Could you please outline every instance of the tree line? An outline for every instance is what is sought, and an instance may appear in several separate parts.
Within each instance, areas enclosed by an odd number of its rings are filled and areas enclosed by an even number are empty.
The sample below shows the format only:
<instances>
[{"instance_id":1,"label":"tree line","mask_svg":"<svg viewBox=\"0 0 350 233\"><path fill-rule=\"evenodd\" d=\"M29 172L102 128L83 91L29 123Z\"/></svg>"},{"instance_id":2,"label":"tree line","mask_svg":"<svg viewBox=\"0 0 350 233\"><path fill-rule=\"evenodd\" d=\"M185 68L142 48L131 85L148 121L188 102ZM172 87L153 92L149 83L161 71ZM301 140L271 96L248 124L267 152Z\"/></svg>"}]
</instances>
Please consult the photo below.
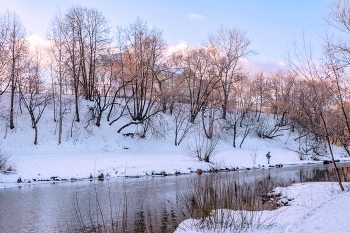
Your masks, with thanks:
<instances>
[{"instance_id":1,"label":"tree line","mask_svg":"<svg viewBox=\"0 0 350 233\"><path fill-rule=\"evenodd\" d=\"M164 114L170 115L174 125L174 145L179 145L190 128L197 123L206 139L210 140L217 137L222 131L229 132L234 147L241 146L247 136L253 133L260 137L271 139L282 135L285 130L297 131L299 135L295 140L300 142L299 152L301 157L305 154L323 155L324 150L332 152L332 144L341 145L349 155L349 137L350 131L348 93L349 84L348 71L350 50L348 43L350 8L347 0L333 1L326 21L329 29L324 37L324 53L320 62L313 60L311 49L304 41L299 45L295 45L287 60L288 70L266 74L262 72L251 75L241 60L255 54L251 47L251 40L245 32L233 27L222 27L209 34L202 45L194 48L188 47L183 50L171 53L159 29L150 27L145 21L138 19L126 27L111 28L108 19L98 10L81 6L72 7L64 13L55 15L47 31L48 45L37 45L31 48L27 36L25 28L15 13L5 12L0 16L0 94L9 93L9 100L8 128L14 129L14 111L15 97L19 98L19 106L27 110L30 116L32 126L36 131L34 144L38 143L37 134L37 125L46 107L51 103L54 107L53 121L58 121L60 144L64 111L64 95L74 96L74 122L81 122L81 98L94 104L89 110L94 124L100 126L104 117L110 126L123 117L130 120L116 131L120 133L132 125L141 125L140 137L145 137L157 116ZM266 114L274 118L277 123L271 126Z\"/></svg>"}]
</instances>

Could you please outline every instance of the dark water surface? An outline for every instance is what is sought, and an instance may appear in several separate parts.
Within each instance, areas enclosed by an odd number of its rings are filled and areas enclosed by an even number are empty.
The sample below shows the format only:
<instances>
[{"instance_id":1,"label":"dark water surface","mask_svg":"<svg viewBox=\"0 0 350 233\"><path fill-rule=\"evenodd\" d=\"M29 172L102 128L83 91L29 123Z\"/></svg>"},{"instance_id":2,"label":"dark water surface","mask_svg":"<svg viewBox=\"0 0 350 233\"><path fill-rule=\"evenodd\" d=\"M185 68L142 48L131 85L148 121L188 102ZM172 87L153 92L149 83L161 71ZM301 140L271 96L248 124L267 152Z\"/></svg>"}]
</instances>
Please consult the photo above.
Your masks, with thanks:
<instances>
[{"instance_id":1,"label":"dark water surface","mask_svg":"<svg viewBox=\"0 0 350 233\"><path fill-rule=\"evenodd\" d=\"M180 214L177 196L179 192L185 192L189 187L190 180L199 176L195 174L177 176L130 178L129 179L117 178L101 181L85 181L42 184L33 184L0 190L0 232L80 232L81 228L93 223L105 225L112 224L110 220L116 221L123 219L130 232L151 232L172 232L185 217ZM284 179L294 182L336 181L333 165L313 165L248 171L230 172L226 174L238 177L262 178L267 177L273 182L279 179ZM342 179L350 182L350 163L339 163ZM201 176L208 176L215 175L208 173ZM275 182L274 187L280 184Z\"/></svg>"}]
</instances>

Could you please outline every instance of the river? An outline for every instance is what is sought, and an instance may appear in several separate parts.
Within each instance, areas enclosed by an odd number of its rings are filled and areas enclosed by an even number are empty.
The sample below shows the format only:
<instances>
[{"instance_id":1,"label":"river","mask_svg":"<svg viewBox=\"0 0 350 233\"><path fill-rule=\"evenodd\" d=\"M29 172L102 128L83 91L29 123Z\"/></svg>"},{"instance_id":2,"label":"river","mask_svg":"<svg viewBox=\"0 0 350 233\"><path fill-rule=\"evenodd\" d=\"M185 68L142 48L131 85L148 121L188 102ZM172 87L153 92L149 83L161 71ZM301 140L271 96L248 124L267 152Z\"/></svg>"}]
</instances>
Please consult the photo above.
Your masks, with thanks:
<instances>
[{"instance_id":1,"label":"river","mask_svg":"<svg viewBox=\"0 0 350 233\"><path fill-rule=\"evenodd\" d=\"M130 178L117 178L101 181L95 180L91 181L57 182L41 184L35 183L0 190L0 232L78 232L84 230L88 232L88 225L100 224L103 232L103 225L120 224L125 224L124 228L131 232L172 232L180 222L186 218L179 210L178 193L191 189L191 179L196 179L200 176L196 174L175 176ZM324 165L314 165L294 166L288 167L230 172L226 174L241 178L234 178L241 180L245 176L245 183L247 178L266 177L273 182L273 187L281 185L277 180L288 180L288 182L335 181L335 177L332 164ZM339 163L342 179L349 182L350 176L350 163ZM211 176L215 174L206 173L201 176Z\"/></svg>"}]
</instances>

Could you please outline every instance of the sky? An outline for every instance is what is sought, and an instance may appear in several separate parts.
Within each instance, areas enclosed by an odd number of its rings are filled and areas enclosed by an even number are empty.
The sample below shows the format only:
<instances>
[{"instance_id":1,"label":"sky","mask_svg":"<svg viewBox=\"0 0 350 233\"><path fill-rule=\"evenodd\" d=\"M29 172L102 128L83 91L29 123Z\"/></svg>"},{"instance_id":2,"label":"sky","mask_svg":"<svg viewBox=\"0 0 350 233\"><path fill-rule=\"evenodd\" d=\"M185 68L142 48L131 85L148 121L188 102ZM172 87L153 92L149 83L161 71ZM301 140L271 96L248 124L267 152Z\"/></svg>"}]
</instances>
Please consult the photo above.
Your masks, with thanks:
<instances>
[{"instance_id":1,"label":"sky","mask_svg":"<svg viewBox=\"0 0 350 233\"><path fill-rule=\"evenodd\" d=\"M193 47L200 46L205 40L208 34L216 30L221 26L228 27L234 27L246 32L248 37L252 40L251 48L258 53L247 58L252 69L259 70L273 71L283 67L287 52L292 49L294 41L300 41L303 34L313 45L315 50L319 51L321 47L318 45L325 31L324 17L326 17L331 0L263 0L175 0L56 0L0 0L0 13L8 10L16 12L32 37L44 39L48 27L53 16L59 11L63 13L73 5L81 5L95 8L101 11L110 21L112 28L119 26L126 26L139 17L147 22L149 26L154 26L163 31L163 35L169 46L180 46L186 44Z\"/></svg>"}]
</instances>

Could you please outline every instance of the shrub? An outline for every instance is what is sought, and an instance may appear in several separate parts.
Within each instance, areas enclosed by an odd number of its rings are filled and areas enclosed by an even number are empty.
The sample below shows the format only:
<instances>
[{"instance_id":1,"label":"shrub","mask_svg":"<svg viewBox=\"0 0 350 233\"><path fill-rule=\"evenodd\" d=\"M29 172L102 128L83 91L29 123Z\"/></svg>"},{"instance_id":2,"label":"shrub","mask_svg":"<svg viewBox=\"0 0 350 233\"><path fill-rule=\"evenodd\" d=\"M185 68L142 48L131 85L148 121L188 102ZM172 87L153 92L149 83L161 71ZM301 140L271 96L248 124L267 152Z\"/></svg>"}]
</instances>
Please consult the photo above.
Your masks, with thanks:
<instances>
[{"instance_id":1,"label":"shrub","mask_svg":"<svg viewBox=\"0 0 350 233\"><path fill-rule=\"evenodd\" d=\"M102 173L100 173L97 178L99 179L97 180L104 180L104 174Z\"/></svg>"},{"instance_id":2,"label":"shrub","mask_svg":"<svg viewBox=\"0 0 350 233\"><path fill-rule=\"evenodd\" d=\"M190 156L196 158L200 161L202 161L210 163L211 159L214 155L216 151L216 147L219 141L219 137L214 137L210 139L207 138L200 134L199 134L194 138L194 142L188 144L187 147L188 152Z\"/></svg>"},{"instance_id":3,"label":"shrub","mask_svg":"<svg viewBox=\"0 0 350 233\"><path fill-rule=\"evenodd\" d=\"M269 215L263 216L261 210L271 209L275 209L280 206L278 201L279 194L273 194L269 192L277 186L283 187L291 184L292 181L281 178L271 181L268 175L252 177L246 176L239 173L216 173L214 174L190 177L187 183L189 186L182 187L177 195L178 200L180 204L179 208L183 216L188 219L180 224L178 229L187 231L190 230L205 232L245 232L249 230L267 230L278 221L280 211ZM269 200L274 196L274 201Z\"/></svg>"},{"instance_id":4,"label":"shrub","mask_svg":"<svg viewBox=\"0 0 350 233\"><path fill-rule=\"evenodd\" d=\"M10 156L9 154L5 152L0 149L0 171L14 171L15 169L14 170L14 165L11 163Z\"/></svg>"}]
</instances>

